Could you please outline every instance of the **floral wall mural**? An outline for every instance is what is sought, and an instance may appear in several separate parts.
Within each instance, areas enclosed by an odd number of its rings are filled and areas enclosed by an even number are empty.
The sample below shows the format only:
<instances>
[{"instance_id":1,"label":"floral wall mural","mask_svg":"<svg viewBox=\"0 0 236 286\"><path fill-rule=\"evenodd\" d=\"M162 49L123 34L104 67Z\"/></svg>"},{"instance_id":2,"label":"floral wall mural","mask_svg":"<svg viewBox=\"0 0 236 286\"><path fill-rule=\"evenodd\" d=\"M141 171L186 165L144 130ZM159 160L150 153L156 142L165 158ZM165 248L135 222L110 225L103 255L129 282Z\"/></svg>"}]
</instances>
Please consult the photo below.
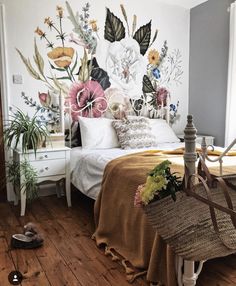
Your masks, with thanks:
<instances>
[{"instance_id":1,"label":"floral wall mural","mask_svg":"<svg viewBox=\"0 0 236 286\"><path fill-rule=\"evenodd\" d=\"M158 50L155 45L158 40L158 30L152 27L152 20L141 26L137 25L137 15L133 15L132 19L128 18L124 5L120 5L122 19L106 7L106 15L104 23L99 26L97 20L90 13L90 4L86 3L80 11L75 12L67 1L65 7L57 6L54 18L46 15L44 22L44 28L36 27L35 34L39 37L34 40L34 55L29 58L19 48L17 51L29 73L36 80L42 82L46 87L38 91L38 100L34 100L22 93L22 97L27 105L39 111L39 120L44 121L50 128L52 132L58 132L60 104L57 98L63 97L65 101L65 110L73 121L78 121L80 116L89 116L98 117L103 116L120 118L126 114L133 114L154 117L160 116L159 110L164 107L170 109L172 124L179 115L178 111L179 101L173 102L170 91L171 85L181 85L183 73L181 51L177 48L169 49L167 41L163 42L162 48ZM47 52L45 58L38 47L38 39L44 42ZM72 31L64 30L64 22L69 19L73 27ZM49 68L44 67L49 64ZM51 38L52 33L55 37Z\"/></svg>"}]
</instances>

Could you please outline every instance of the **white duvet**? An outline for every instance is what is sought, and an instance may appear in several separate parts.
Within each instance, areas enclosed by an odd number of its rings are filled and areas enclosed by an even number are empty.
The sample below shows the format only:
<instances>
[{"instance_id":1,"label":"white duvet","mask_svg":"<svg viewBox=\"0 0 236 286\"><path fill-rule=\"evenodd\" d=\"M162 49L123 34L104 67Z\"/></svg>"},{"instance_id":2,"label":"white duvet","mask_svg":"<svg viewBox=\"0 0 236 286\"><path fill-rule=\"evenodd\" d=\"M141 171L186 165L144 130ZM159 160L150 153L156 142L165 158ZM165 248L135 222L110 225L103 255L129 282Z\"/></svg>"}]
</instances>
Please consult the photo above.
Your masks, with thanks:
<instances>
[{"instance_id":1,"label":"white duvet","mask_svg":"<svg viewBox=\"0 0 236 286\"><path fill-rule=\"evenodd\" d=\"M71 150L71 181L74 186L87 196L93 199L96 199L100 190L104 170L107 163L112 160L121 156L129 154L143 151L148 149L134 149L124 150L120 148L104 149L84 149L81 147L76 147ZM166 143L164 144L160 144L156 147L149 148L149 149L168 150L172 150L184 146L184 143Z\"/></svg>"}]
</instances>

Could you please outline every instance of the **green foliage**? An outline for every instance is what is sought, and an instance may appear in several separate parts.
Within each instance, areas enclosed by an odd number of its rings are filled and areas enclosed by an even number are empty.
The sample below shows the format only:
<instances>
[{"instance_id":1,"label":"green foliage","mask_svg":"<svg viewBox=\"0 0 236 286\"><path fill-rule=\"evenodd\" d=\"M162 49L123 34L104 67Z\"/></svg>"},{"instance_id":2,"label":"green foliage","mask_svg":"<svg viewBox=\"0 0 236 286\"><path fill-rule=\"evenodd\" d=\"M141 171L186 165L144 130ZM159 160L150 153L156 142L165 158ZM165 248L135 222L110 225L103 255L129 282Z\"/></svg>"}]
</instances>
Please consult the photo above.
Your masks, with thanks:
<instances>
[{"instance_id":1,"label":"green foliage","mask_svg":"<svg viewBox=\"0 0 236 286\"><path fill-rule=\"evenodd\" d=\"M14 162L7 162L6 166L7 168L7 178L9 182L13 185L15 194L17 190L21 191L24 187L24 189L26 193L26 198L30 201L38 197L37 176L38 178L37 172L30 164L26 159L25 161L21 162L21 163L13 161ZM22 183L20 183L20 176L21 176L25 177Z\"/></svg>"},{"instance_id":2,"label":"green foliage","mask_svg":"<svg viewBox=\"0 0 236 286\"><path fill-rule=\"evenodd\" d=\"M111 42L118 41L123 40L121 39L125 38L125 29L123 24L121 20L116 16L107 8L107 11L105 25L105 31L104 38L109 41Z\"/></svg>"},{"instance_id":3,"label":"green foliage","mask_svg":"<svg viewBox=\"0 0 236 286\"><path fill-rule=\"evenodd\" d=\"M155 195L154 196L154 200L158 200L168 196L170 195L175 202L176 200L176 192L181 190L182 188L182 181L180 177L175 175L177 174L175 173L171 173L170 167L171 163L170 161L166 160L159 164L152 170L148 173L148 176L152 177L153 182L154 181L161 176L161 177L165 178L166 182L166 184L165 188L161 188L159 191L158 189L154 190Z\"/></svg>"},{"instance_id":4,"label":"green foliage","mask_svg":"<svg viewBox=\"0 0 236 286\"><path fill-rule=\"evenodd\" d=\"M19 109L11 115L11 119L7 121L9 122L4 130L4 137L7 148L12 148L16 149L21 141L21 147L23 154L29 149L33 149L36 155L37 147L45 141L49 134L47 130L45 125L40 124L37 120L36 112L32 118L25 114Z\"/></svg>"}]
</instances>

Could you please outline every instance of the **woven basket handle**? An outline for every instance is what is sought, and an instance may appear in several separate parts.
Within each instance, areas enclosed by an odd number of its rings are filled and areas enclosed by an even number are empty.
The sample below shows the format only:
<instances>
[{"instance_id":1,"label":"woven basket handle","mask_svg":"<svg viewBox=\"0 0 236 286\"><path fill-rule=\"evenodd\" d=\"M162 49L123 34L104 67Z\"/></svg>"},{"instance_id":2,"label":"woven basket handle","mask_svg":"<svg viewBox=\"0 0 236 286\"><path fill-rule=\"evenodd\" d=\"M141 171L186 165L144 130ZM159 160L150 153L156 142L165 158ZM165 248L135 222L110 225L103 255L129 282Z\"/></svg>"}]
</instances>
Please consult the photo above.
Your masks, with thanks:
<instances>
[{"instance_id":1,"label":"woven basket handle","mask_svg":"<svg viewBox=\"0 0 236 286\"><path fill-rule=\"evenodd\" d=\"M214 206L214 202L213 201L211 192L204 178L198 174L194 174L190 175L187 182L187 186L186 193L191 196L192 196L201 201L202 201L208 205L209 207L211 218L214 229L218 236L220 235L220 234L217 222L216 217ZM207 195L207 199L199 195L195 192L195 187L198 185L194 185L192 181L192 178L197 178L203 185Z\"/></svg>"},{"instance_id":2,"label":"woven basket handle","mask_svg":"<svg viewBox=\"0 0 236 286\"><path fill-rule=\"evenodd\" d=\"M208 185L206 180L201 176L198 174L194 174L190 176L189 176L187 184L187 189L185 190L187 194L208 205L209 207L212 223L215 231L217 235L224 245L230 249L234 249L236 248L229 245L222 238L219 229L216 217L215 208L220 210L230 215L231 220L235 228L236 228L236 212L234 211L232 201L228 192L228 189L226 184L224 180L220 177L211 177L210 180L211 184L215 183L213 182L218 182L224 195L228 208L225 207L213 202L212 195L211 191ZM207 198L201 196L196 193L195 190L196 185L193 184L192 179L193 177L197 178L202 184L203 185L207 195ZM209 170L207 169L210 176L211 176Z\"/></svg>"},{"instance_id":3,"label":"woven basket handle","mask_svg":"<svg viewBox=\"0 0 236 286\"><path fill-rule=\"evenodd\" d=\"M214 184L218 182L222 189L228 208L231 210L233 210L233 206L231 198L228 191L228 187L232 188L232 189L236 190L236 186L230 182L229 181L227 178L227 177L221 177L210 174L210 172L205 162L201 156L199 156L198 169L197 167L198 173L199 175L205 179L208 186L213 187L216 185ZM231 214L231 219L234 226L236 229L236 219L235 215ZM229 179L231 177L229 176L228 176Z\"/></svg>"},{"instance_id":4,"label":"woven basket handle","mask_svg":"<svg viewBox=\"0 0 236 286\"><path fill-rule=\"evenodd\" d=\"M214 187L215 178L219 178L219 177L214 175L210 173L208 167L207 167L205 162L201 156L202 155L199 155L199 159L197 169L197 173L202 177L207 180L207 182L208 186L213 187ZM236 185L233 184L228 180L233 177L235 178L235 175L232 176L228 175L226 176L220 177L221 179L222 177L227 186L234 190L236 190Z\"/></svg>"}]
</instances>

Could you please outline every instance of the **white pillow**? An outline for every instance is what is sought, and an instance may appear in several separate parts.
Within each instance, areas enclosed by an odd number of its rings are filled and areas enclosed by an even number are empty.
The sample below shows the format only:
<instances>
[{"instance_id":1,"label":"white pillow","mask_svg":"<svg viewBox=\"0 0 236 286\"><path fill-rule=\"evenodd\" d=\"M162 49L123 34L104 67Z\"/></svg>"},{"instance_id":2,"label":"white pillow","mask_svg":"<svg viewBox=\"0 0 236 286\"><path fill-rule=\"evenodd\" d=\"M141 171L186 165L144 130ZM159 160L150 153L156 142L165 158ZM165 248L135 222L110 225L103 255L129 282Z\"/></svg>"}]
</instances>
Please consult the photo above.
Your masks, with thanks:
<instances>
[{"instance_id":1,"label":"white pillow","mask_svg":"<svg viewBox=\"0 0 236 286\"><path fill-rule=\"evenodd\" d=\"M112 120L107 118L97 118L79 117L80 130L81 134L82 143L82 147L88 149L105 149L119 147L119 144L117 136L115 131L112 125Z\"/></svg>"},{"instance_id":2,"label":"white pillow","mask_svg":"<svg viewBox=\"0 0 236 286\"><path fill-rule=\"evenodd\" d=\"M176 135L172 129L165 120L161 119L149 119L151 128L152 128L152 132L156 137L157 143L173 143L180 142L179 138Z\"/></svg>"}]
</instances>

